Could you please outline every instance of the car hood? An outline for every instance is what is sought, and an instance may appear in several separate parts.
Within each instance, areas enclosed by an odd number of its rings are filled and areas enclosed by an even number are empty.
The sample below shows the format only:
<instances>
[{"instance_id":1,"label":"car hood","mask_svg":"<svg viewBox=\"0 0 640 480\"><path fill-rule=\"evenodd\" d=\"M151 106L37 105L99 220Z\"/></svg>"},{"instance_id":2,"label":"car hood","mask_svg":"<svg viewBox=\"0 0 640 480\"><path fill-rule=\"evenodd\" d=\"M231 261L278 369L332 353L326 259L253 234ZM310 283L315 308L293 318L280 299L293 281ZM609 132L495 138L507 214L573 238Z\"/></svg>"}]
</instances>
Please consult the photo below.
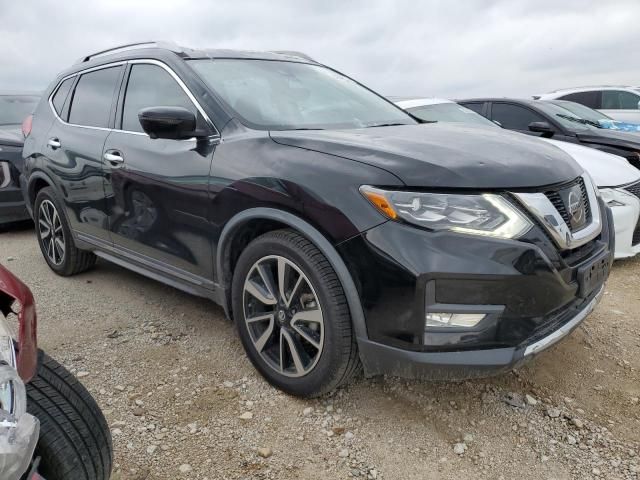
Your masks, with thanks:
<instances>
[{"instance_id":1,"label":"car hood","mask_svg":"<svg viewBox=\"0 0 640 480\"><path fill-rule=\"evenodd\" d=\"M636 150L640 149L640 133L636 132L624 132L607 129L601 129L597 130L591 130L584 132L577 132L576 134L578 139L583 142L622 147Z\"/></svg>"},{"instance_id":2,"label":"car hood","mask_svg":"<svg viewBox=\"0 0 640 480\"><path fill-rule=\"evenodd\" d=\"M0 128L0 144L6 145L17 146L22 146L24 142L24 138L22 134L21 127L20 125L2 125Z\"/></svg>"},{"instance_id":3,"label":"car hood","mask_svg":"<svg viewBox=\"0 0 640 480\"><path fill-rule=\"evenodd\" d=\"M343 130L295 131L271 131L271 138L278 143L339 156L381 168L393 173L409 187L487 189L508 189L538 187L574 180L583 170L567 155L552 146L523 135L499 129L492 129L460 124L435 124L427 124Z\"/></svg>"},{"instance_id":4,"label":"car hood","mask_svg":"<svg viewBox=\"0 0 640 480\"><path fill-rule=\"evenodd\" d=\"M617 155L610 154L596 149L583 146L573 143L541 138L540 140L556 146L573 157L580 166L591 176L598 187L608 187L624 185L640 180L640 170L630 165L626 159Z\"/></svg>"}]
</instances>

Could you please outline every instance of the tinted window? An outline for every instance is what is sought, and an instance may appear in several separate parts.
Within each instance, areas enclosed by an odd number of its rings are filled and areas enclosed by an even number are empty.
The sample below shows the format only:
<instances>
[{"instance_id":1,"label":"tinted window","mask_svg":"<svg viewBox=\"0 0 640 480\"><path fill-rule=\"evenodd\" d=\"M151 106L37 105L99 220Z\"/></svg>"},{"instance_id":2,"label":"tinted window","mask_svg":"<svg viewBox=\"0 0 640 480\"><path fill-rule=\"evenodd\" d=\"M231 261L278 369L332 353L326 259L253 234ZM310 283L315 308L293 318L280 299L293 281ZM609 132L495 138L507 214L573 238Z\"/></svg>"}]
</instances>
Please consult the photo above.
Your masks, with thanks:
<instances>
[{"instance_id":1,"label":"tinted window","mask_svg":"<svg viewBox=\"0 0 640 480\"><path fill-rule=\"evenodd\" d=\"M197 116L197 109L183 90L168 72L157 65L143 64L134 64L131 69L126 91L122 119L122 129L128 131L143 132L138 117L138 112L144 108L162 106L175 106L187 108Z\"/></svg>"},{"instance_id":2,"label":"tinted window","mask_svg":"<svg viewBox=\"0 0 640 480\"><path fill-rule=\"evenodd\" d=\"M594 109L603 108L600 106L601 102L601 96L599 91L589 91L585 92L579 92L573 93L560 97L561 100L565 100L575 102L586 106Z\"/></svg>"},{"instance_id":3,"label":"tinted window","mask_svg":"<svg viewBox=\"0 0 640 480\"><path fill-rule=\"evenodd\" d=\"M99 127L107 127L114 93L120 73L120 67L111 67L83 74L80 78L76 86L73 97L69 115L69 123L80 125Z\"/></svg>"},{"instance_id":4,"label":"tinted window","mask_svg":"<svg viewBox=\"0 0 640 480\"><path fill-rule=\"evenodd\" d=\"M464 107L469 109L477 113L482 115L483 113L484 107L484 103L463 103Z\"/></svg>"},{"instance_id":5,"label":"tinted window","mask_svg":"<svg viewBox=\"0 0 640 480\"><path fill-rule=\"evenodd\" d=\"M18 125L22 123L26 117L32 114L39 100L37 96L10 95L2 96L0 94L0 125Z\"/></svg>"},{"instance_id":6,"label":"tinted window","mask_svg":"<svg viewBox=\"0 0 640 480\"><path fill-rule=\"evenodd\" d=\"M516 105L501 103L494 103L492 107L492 120L499 122L502 127L507 129L528 131L529 124L533 122L541 122L546 121L545 118L538 114L527 108Z\"/></svg>"},{"instance_id":7,"label":"tinted window","mask_svg":"<svg viewBox=\"0 0 640 480\"><path fill-rule=\"evenodd\" d=\"M602 92L603 97L602 106L603 109L629 109L638 110L638 102L640 102L640 96L626 91L618 91L608 90Z\"/></svg>"},{"instance_id":8,"label":"tinted window","mask_svg":"<svg viewBox=\"0 0 640 480\"><path fill-rule=\"evenodd\" d=\"M62 82L56 92L52 99L53 105L58 115L62 116L62 111L65 101L74 81L75 77L72 77Z\"/></svg>"},{"instance_id":9,"label":"tinted window","mask_svg":"<svg viewBox=\"0 0 640 480\"><path fill-rule=\"evenodd\" d=\"M326 67L303 63L280 61L228 59L204 60L190 60L191 65L204 80L244 122L255 128L270 130L342 128L362 128L393 124L415 124L414 119L397 107L350 79Z\"/></svg>"}]
</instances>

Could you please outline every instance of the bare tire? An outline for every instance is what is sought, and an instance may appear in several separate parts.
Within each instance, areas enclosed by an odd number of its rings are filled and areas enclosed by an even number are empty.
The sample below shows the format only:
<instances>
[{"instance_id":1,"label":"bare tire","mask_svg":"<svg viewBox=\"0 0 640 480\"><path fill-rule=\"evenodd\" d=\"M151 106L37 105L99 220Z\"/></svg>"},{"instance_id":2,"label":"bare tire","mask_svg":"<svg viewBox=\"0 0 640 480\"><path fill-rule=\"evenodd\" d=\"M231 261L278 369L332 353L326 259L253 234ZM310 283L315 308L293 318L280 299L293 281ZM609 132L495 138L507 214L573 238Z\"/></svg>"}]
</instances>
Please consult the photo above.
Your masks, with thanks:
<instances>
[{"instance_id":1,"label":"bare tire","mask_svg":"<svg viewBox=\"0 0 640 480\"><path fill-rule=\"evenodd\" d=\"M38 471L44 478L54 480L109 480L112 466L112 441L108 425L98 405L81 383L61 365L40 350L38 375L27 385L27 410L40 421L40 434L34 457L41 457Z\"/></svg>"},{"instance_id":2,"label":"bare tire","mask_svg":"<svg viewBox=\"0 0 640 480\"><path fill-rule=\"evenodd\" d=\"M95 265L96 257L93 253L76 248L65 211L53 188L45 187L39 191L36 197L33 213L37 236L41 251L49 267L56 273L62 276L71 276L87 270Z\"/></svg>"},{"instance_id":3,"label":"bare tire","mask_svg":"<svg viewBox=\"0 0 640 480\"><path fill-rule=\"evenodd\" d=\"M253 240L240 255L234 272L232 288L233 313L241 340L249 358L258 371L273 385L290 394L303 397L313 397L330 391L348 382L359 369L360 365L348 306L341 283L327 259L308 239L293 230L281 230L267 233Z\"/></svg>"}]
</instances>

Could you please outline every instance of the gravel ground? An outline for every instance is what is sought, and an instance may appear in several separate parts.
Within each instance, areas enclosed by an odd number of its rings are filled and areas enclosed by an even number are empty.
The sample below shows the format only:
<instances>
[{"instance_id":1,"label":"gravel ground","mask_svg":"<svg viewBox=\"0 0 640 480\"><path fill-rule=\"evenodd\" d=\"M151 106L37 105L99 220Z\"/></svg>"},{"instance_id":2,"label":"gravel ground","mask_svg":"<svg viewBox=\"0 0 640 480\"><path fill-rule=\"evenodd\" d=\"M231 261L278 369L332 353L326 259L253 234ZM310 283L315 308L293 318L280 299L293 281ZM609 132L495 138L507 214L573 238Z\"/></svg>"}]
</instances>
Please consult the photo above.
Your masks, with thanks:
<instances>
[{"instance_id":1,"label":"gravel ground","mask_svg":"<svg viewBox=\"0 0 640 480\"><path fill-rule=\"evenodd\" d=\"M115 449L114 479L338 479L342 478L427 479L485 478L490 479L640 479L640 291L640 259L616 262L603 301L593 314L570 337L523 368L497 378L455 383L434 383L387 378L361 379L329 396L307 402L289 397L270 387L252 368L230 322L226 321L220 307L102 261L91 271L72 278L59 278L46 267L31 229L0 233L0 261L30 285L38 304L40 346L77 374L100 403L111 426Z\"/></svg>"}]
</instances>

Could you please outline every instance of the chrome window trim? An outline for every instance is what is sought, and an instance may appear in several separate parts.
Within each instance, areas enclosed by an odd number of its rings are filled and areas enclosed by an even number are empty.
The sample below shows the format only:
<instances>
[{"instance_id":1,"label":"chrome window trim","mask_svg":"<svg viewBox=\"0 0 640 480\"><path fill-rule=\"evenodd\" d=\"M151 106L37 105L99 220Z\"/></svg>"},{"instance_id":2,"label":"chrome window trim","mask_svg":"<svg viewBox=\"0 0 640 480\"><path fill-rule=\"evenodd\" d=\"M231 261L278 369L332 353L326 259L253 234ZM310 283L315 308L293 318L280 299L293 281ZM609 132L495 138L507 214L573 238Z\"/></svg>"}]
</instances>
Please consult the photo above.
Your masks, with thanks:
<instances>
[{"instance_id":1,"label":"chrome window trim","mask_svg":"<svg viewBox=\"0 0 640 480\"><path fill-rule=\"evenodd\" d=\"M2 170L3 174L3 180L1 184L0 182L0 189L4 188L10 184L11 180L9 164L9 163L4 161L0 161L0 169Z\"/></svg>"},{"instance_id":2,"label":"chrome window trim","mask_svg":"<svg viewBox=\"0 0 640 480\"><path fill-rule=\"evenodd\" d=\"M584 182L591 210L591 222L579 231L572 233L562 217L544 193L512 193L521 203L543 226L560 248L564 250L576 248L587 243L599 235L602 229L601 213L595 188L589 176L584 173L581 177Z\"/></svg>"},{"instance_id":3,"label":"chrome window trim","mask_svg":"<svg viewBox=\"0 0 640 480\"><path fill-rule=\"evenodd\" d=\"M64 125L80 128L104 131L111 131L112 129L105 127L100 127L76 124L70 123L63 120L58 114L53 105L53 98L64 81L68 79L98 70L120 66L126 64L126 61L121 61L115 62L98 66L88 68L68 75L62 78L48 98L49 105L56 119Z\"/></svg>"},{"instance_id":4,"label":"chrome window trim","mask_svg":"<svg viewBox=\"0 0 640 480\"><path fill-rule=\"evenodd\" d=\"M158 66L164 69L182 89L199 112L215 133L208 138L220 139L220 133L196 98L177 74L167 65L163 62L153 59L136 59L134 60L113 62L81 70L68 75L60 79L56 87L50 95L48 101L50 107L56 119L64 125L81 128L124 133L134 135L149 136L143 132L136 132L114 128L99 127L74 124L64 121L58 114L53 105L53 97L56 93L64 81L70 78L94 71L128 64L150 64ZM189 141L194 139L185 139Z\"/></svg>"}]
</instances>

